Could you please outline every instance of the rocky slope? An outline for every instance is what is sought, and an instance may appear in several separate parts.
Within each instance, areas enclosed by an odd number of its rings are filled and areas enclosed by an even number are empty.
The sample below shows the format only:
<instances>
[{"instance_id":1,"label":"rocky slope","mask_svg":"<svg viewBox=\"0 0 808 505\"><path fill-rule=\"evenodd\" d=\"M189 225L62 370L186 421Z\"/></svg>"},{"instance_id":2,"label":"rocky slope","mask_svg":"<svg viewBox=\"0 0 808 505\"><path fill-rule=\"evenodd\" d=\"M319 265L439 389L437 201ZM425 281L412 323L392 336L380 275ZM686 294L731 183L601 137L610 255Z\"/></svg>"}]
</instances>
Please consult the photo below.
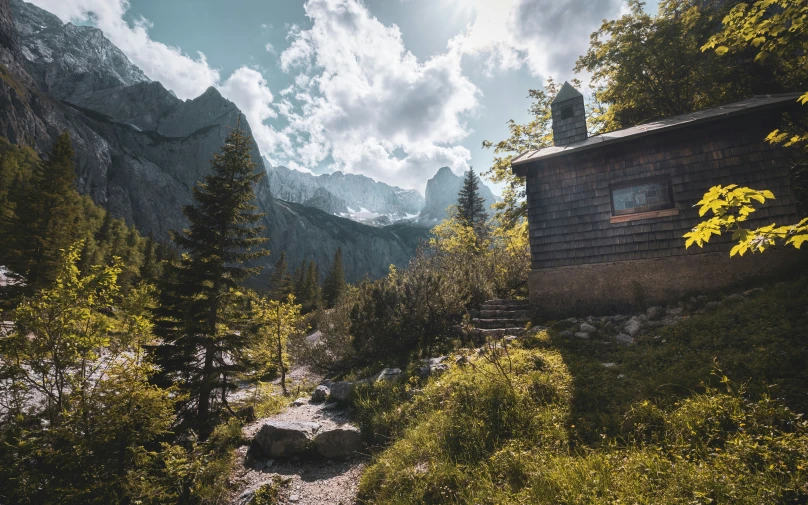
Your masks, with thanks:
<instances>
[{"instance_id":1,"label":"rocky slope","mask_svg":"<svg viewBox=\"0 0 808 505\"><path fill-rule=\"evenodd\" d=\"M337 172L317 176L280 166L274 167L265 161L273 194L276 198L297 203L305 203L317 195L319 199L328 198L323 191L326 191L345 203L347 210L337 212L326 210L329 212L351 218L358 221L365 221L384 216L393 222L417 215L424 206L424 198L416 190L406 190L379 182L362 175Z\"/></svg>"},{"instance_id":2,"label":"rocky slope","mask_svg":"<svg viewBox=\"0 0 808 505\"><path fill-rule=\"evenodd\" d=\"M192 202L191 189L209 171L209 161L239 120L240 110L212 88L196 99L181 101L157 82L148 82L140 71L97 30L60 24L59 20L43 10L19 0L0 0L0 133L14 143L30 144L41 154L46 154L59 132L69 130L75 147L79 190L113 213L136 225L143 233L167 240L169 231L182 229L186 224L180 208ZM277 201L272 197L266 177L256 189L257 199L273 255L262 261L268 266L285 250L291 267L309 259L326 266L339 246L342 250L348 281L384 275L390 264L405 265L421 238L408 230L364 226L312 208ZM253 146L253 159L260 163L258 148ZM242 118L241 127L249 133L249 125Z\"/></svg>"},{"instance_id":3,"label":"rocky slope","mask_svg":"<svg viewBox=\"0 0 808 505\"><path fill-rule=\"evenodd\" d=\"M463 185L463 177L454 174L449 167L441 167L435 176L427 182L426 191L425 205L418 218L418 222L427 226L432 226L445 218L447 206L456 205L458 193ZM499 200L485 184L480 183L480 195L484 198L486 208L490 209L491 205ZM489 209L489 214L493 213Z\"/></svg>"}]
</instances>

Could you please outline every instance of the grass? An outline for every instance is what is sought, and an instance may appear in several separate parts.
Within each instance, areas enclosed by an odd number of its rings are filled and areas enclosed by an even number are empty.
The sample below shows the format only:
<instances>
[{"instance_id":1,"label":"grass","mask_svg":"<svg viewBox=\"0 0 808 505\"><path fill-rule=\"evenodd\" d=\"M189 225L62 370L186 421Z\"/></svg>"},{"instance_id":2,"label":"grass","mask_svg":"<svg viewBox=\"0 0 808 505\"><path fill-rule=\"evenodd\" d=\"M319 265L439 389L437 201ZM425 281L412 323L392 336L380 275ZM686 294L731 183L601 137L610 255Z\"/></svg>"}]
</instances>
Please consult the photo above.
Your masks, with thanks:
<instances>
[{"instance_id":1,"label":"grass","mask_svg":"<svg viewBox=\"0 0 808 505\"><path fill-rule=\"evenodd\" d=\"M551 331L538 333L495 359L471 355L469 365L456 366L437 380L365 387L357 392L355 406L366 440L381 447L359 484L361 504L497 503L558 504L634 503L638 504L779 503L808 503L808 425L800 413L808 409L808 311L808 279L804 276L788 284L773 286L761 295L638 337L636 345L621 347L604 338L585 341L564 338Z\"/></svg>"}]
</instances>

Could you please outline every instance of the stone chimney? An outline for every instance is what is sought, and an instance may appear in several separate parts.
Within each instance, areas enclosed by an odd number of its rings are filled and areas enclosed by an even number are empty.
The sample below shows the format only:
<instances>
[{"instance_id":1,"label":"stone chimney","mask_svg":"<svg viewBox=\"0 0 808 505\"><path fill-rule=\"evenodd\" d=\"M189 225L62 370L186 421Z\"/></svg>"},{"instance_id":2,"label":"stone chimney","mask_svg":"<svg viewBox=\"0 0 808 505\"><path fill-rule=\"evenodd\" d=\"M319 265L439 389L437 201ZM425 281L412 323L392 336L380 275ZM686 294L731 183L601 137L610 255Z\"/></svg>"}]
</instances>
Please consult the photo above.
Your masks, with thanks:
<instances>
[{"instance_id":1,"label":"stone chimney","mask_svg":"<svg viewBox=\"0 0 808 505\"><path fill-rule=\"evenodd\" d=\"M583 95L569 84L565 82L551 104L553 135L555 146L563 146L586 139L587 135L584 101Z\"/></svg>"}]
</instances>

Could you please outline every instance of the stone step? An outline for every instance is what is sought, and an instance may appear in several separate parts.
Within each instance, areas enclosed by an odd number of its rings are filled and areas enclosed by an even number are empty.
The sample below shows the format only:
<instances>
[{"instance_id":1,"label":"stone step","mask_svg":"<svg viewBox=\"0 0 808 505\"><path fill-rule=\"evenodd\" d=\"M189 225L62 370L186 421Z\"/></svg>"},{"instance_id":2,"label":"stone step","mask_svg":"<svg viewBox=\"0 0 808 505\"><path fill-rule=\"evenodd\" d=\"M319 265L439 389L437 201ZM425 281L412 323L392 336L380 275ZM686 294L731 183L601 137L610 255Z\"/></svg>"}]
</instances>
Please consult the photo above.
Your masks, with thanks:
<instances>
[{"instance_id":1,"label":"stone step","mask_svg":"<svg viewBox=\"0 0 808 505\"><path fill-rule=\"evenodd\" d=\"M529 311L525 310L500 310L502 309L490 310L486 309L479 312L481 319L504 318L508 318L529 319Z\"/></svg>"},{"instance_id":2,"label":"stone step","mask_svg":"<svg viewBox=\"0 0 808 505\"><path fill-rule=\"evenodd\" d=\"M470 333L478 335L489 337L503 337L509 335L521 336L525 332L525 328L498 328L488 329L480 328L476 328Z\"/></svg>"},{"instance_id":3,"label":"stone step","mask_svg":"<svg viewBox=\"0 0 808 505\"><path fill-rule=\"evenodd\" d=\"M529 302L526 300L513 300L507 301L495 300L492 300L481 303L481 308L485 310L488 309L498 309L502 308L514 310L520 310L518 309L527 310L529 307Z\"/></svg>"},{"instance_id":4,"label":"stone step","mask_svg":"<svg viewBox=\"0 0 808 505\"><path fill-rule=\"evenodd\" d=\"M486 329L507 328L517 328L524 327L529 320L525 318L521 319L507 319L503 318L491 319L482 319L476 318L471 320L476 328Z\"/></svg>"}]
</instances>

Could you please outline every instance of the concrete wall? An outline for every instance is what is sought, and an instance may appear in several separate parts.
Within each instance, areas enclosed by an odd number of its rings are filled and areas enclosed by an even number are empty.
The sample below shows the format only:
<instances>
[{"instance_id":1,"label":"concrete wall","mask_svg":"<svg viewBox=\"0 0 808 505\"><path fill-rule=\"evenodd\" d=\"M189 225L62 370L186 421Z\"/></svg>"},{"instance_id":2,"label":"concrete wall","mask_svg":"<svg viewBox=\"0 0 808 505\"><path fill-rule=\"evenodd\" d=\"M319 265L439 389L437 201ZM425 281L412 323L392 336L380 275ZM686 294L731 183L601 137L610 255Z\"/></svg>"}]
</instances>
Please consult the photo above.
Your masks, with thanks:
<instances>
[{"instance_id":1,"label":"concrete wall","mask_svg":"<svg viewBox=\"0 0 808 505\"><path fill-rule=\"evenodd\" d=\"M783 249L731 258L727 252L709 253L562 267L533 270L530 274L529 285L531 306L540 317L551 319L576 315L618 314L644 309L648 306L672 301L689 294L722 290L766 276L779 273L783 274L800 265L808 264L808 252L794 249Z\"/></svg>"}]
</instances>

